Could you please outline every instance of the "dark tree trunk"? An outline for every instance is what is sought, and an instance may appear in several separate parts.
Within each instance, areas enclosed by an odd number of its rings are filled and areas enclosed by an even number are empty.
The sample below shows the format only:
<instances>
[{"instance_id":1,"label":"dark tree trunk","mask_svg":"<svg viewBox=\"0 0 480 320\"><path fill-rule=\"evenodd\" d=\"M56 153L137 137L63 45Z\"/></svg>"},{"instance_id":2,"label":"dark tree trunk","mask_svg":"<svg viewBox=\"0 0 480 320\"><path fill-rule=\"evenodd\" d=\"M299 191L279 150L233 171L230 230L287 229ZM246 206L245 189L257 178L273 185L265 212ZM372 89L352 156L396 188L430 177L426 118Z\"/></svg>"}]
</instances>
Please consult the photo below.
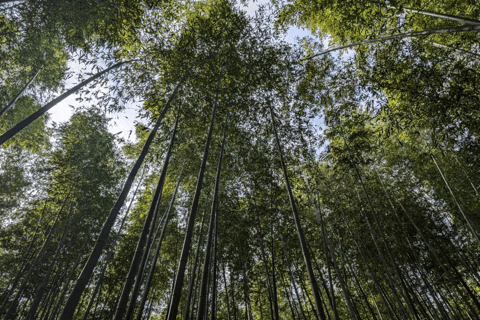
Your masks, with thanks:
<instances>
[{"instance_id":1,"label":"dark tree trunk","mask_svg":"<svg viewBox=\"0 0 480 320\"><path fill-rule=\"evenodd\" d=\"M133 314L135 307L135 303L138 297L138 293L141 285L140 281L144 272L143 268L146 262L155 227L158 214L158 209L162 197L164 184L166 177L170 158L174 143L178 125L178 115L173 131L165 158L163 166L152 202L143 226L130 267L119 301L114 319L115 320L122 320L126 311L126 320L130 320ZM128 310L124 309L127 307L127 302L131 291L132 291ZM134 286L133 291L132 290L132 286Z\"/></svg>"},{"instance_id":2,"label":"dark tree trunk","mask_svg":"<svg viewBox=\"0 0 480 320\"><path fill-rule=\"evenodd\" d=\"M185 311L184 316L184 320L188 320L192 318L193 318L193 308L191 313L190 309L193 291L193 287L195 282L197 266L198 262L202 235L203 228L206 214L206 210L205 208L203 215L200 229L197 244L194 262L192 270L192 274L190 278L187 296ZM195 299L195 294L193 296Z\"/></svg>"},{"instance_id":3,"label":"dark tree trunk","mask_svg":"<svg viewBox=\"0 0 480 320\"><path fill-rule=\"evenodd\" d=\"M145 172L145 169L144 169L138 183L132 196L132 198L125 212L125 214L121 222L117 233L115 238L112 243L108 251L102 271L90 299L89 305L88 305L84 315L83 320L87 320L89 313L97 295L103 284L103 282L107 268L113 256L114 250L117 242L120 236L124 226L132 205L134 201L142 180Z\"/></svg>"},{"instance_id":4,"label":"dark tree trunk","mask_svg":"<svg viewBox=\"0 0 480 320\"><path fill-rule=\"evenodd\" d=\"M1 136L0 137L0 147L5 142L11 138L20 131L29 125L35 120L37 119L48 111L53 107L78 90L104 75L106 73L122 65L132 61L125 61L116 64L96 74L84 81L74 87L53 100L41 108L25 119L21 121L16 125Z\"/></svg>"},{"instance_id":5,"label":"dark tree trunk","mask_svg":"<svg viewBox=\"0 0 480 320\"><path fill-rule=\"evenodd\" d=\"M195 64L195 61L185 73L177 85L169 99L165 107L162 111L153 129L149 135L140 155L130 173L126 181L122 191L116 203L112 209L106 220L98 237L95 245L88 260L85 265L72 291L60 317L59 320L71 320L84 290L99 259L102 253L111 229L115 222L116 218L126 199L137 173L145 158L156 133L178 90L186 79Z\"/></svg>"},{"instance_id":6,"label":"dark tree trunk","mask_svg":"<svg viewBox=\"0 0 480 320\"><path fill-rule=\"evenodd\" d=\"M205 251L205 255L203 273L200 292L200 296L198 305L197 320L202 320L206 319L207 303L208 296L207 295L207 288L209 283L208 278L210 270L210 264L212 244L219 208L219 192L221 172L222 162L223 158L226 135L226 128L225 126L222 142L220 154L217 167L213 199L210 218L208 237ZM217 281L214 277L213 282ZM214 270L214 276L216 273Z\"/></svg>"},{"instance_id":7,"label":"dark tree trunk","mask_svg":"<svg viewBox=\"0 0 480 320\"><path fill-rule=\"evenodd\" d=\"M231 320L230 307L229 297L228 292L228 288L225 269L225 264L223 264L223 274L225 293L226 298L227 312L228 320Z\"/></svg>"},{"instance_id":8,"label":"dark tree trunk","mask_svg":"<svg viewBox=\"0 0 480 320\"><path fill-rule=\"evenodd\" d=\"M180 260L174 281L172 300L169 307L168 316L167 320L175 320L177 316L183 285L186 265L189 253L193 233L193 229L203 183L203 179L212 135L217 111L217 107L220 85L221 80L223 76L223 66L218 79L215 102L212 114L212 118L209 131L207 137L203 158L197 182L197 185L188 222Z\"/></svg>"},{"instance_id":9,"label":"dark tree trunk","mask_svg":"<svg viewBox=\"0 0 480 320\"><path fill-rule=\"evenodd\" d=\"M65 237L68 231L69 227L68 222L71 220L67 220L64 227L63 233L60 240L57 245L57 247L55 252L53 258L40 286L30 307L25 319L28 320L32 320L36 313L39 305L47 286L50 279L51 274L53 270L57 260L57 258L63 248Z\"/></svg>"},{"instance_id":10,"label":"dark tree trunk","mask_svg":"<svg viewBox=\"0 0 480 320\"><path fill-rule=\"evenodd\" d=\"M217 308L216 310L217 298L217 271L218 267L217 266L218 244L218 214L219 216L218 207L218 203L217 206L217 210L215 222L214 237L214 244L213 249L214 247L213 264L213 285L211 313L211 318L212 320L216 320L216 314Z\"/></svg>"},{"instance_id":11,"label":"dark tree trunk","mask_svg":"<svg viewBox=\"0 0 480 320\"><path fill-rule=\"evenodd\" d=\"M182 169L177 182L175 188L174 192L167 211L162 231L159 238L155 253L154 254L152 262L146 283L144 291L142 296L137 314L136 320L141 320L144 308L150 289L154 274L155 268L158 258L162 243L166 232L166 228L168 224L170 215L172 210L175 199L181 179L183 171L183 167Z\"/></svg>"},{"instance_id":12,"label":"dark tree trunk","mask_svg":"<svg viewBox=\"0 0 480 320\"><path fill-rule=\"evenodd\" d=\"M68 194L64 200L62 205L46 238L40 250L31 264L30 268L27 273L8 310L3 320L8 320L17 307L18 301L29 281L39 261L46 249L52 237L53 232L55 229L61 214L74 187L72 186Z\"/></svg>"},{"instance_id":13,"label":"dark tree trunk","mask_svg":"<svg viewBox=\"0 0 480 320\"><path fill-rule=\"evenodd\" d=\"M293 216L297 230L298 235L307 270L309 277L312 290L315 300L316 306L319 316L321 320L326 320L325 313L323 308L319 290L318 285L316 281L311 263L310 257L301 225L298 213L288 177L286 167L283 159L283 155L280 143L273 113L273 109L270 105L270 110L272 122L273 127L280 160L282 168L284 178L290 203L292 210Z\"/></svg>"}]
</instances>

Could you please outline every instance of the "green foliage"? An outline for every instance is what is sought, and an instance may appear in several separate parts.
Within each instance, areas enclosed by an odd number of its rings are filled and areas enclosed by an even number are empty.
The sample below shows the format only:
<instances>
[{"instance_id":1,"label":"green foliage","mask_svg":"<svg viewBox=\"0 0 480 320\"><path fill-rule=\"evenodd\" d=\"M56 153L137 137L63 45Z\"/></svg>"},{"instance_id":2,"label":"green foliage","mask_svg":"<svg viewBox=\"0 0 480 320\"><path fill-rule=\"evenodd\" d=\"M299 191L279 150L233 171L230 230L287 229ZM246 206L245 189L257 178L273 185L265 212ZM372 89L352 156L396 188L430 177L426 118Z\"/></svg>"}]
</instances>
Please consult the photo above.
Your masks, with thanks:
<instances>
[{"instance_id":1,"label":"green foliage","mask_svg":"<svg viewBox=\"0 0 480 320\"><path fill-rule=\"evenodd\" d=\"M56 264L39 311L59 315L63 306L62 293L68 293L81 270L130 169L134 163L173 90L187 70L192 69L167 112L134 185L139 191L127 197L133 206L123 209L104 248L114 251L112 260L102 255L85 290L74 318L83 318L97 283L103 281L86 320L112 318L153 196L175 119L180 121L159 209L158 228L182 169L181 185L166 230L144 314L155 320L166 318L183 242L213 108L218 94L218 108L184 282L202 273L208 223L211 212L214 180L224 129L227 139L221 175L218 214L217 279L209 278L209 307L213 298L212 288L217 285L217 319L273 318L277 306L280 319L311 318L317 318L314 297L282 170L285 165L322 303L328 318L351 319L389 318L444 319L477 318L480 310L478 276L479 244L474 233L479 233L479 147L478 33L446 34L359 46L347 55L329 54L305 61L301 58L326 49L320 41L329 38L329 47L406 32L458 26L459 22L401 10L409 8L479 19L477 3L450 1L291 1L260 7L252 17L241 10L240 3L224 0L185 2L141 1L39 1L17 2L1 16L0 58L0 100L5 105L40 67L41 73L24 96L0 120L0 135L33 112L67 80L66 66L77 57L93 70L135 57L102 83L114 87L108 94L89 87L82 92L99 98L95 106L77 110L68 123L46 128L47 116L36 121L3 146L0 168L0 215L9 222L0 229L0 240L1 300L9 307L19 286L10 291L18 271L38 252L62 204L66 203L51 241L35 268L36 278L29 281L13 317L24 317L50 263ZM100 110L116 111L130 101L140 101L139 121L133 129L137 140L123 143L109 132L109 119ZM305 38L295 43L286 42L283 30L293 25L309 28L318 39ZM185 314L187 287L183 287L178 318ZM194 281L193 304L198 303L199 281ZM280 162L275 137L277 132L285 163ZM198 239L199 246L198 268L192 271ZM65 234L65 244L55 254L61 235ZM278 129L274 133L270 106ZM201 217L207 221L200 235ZM33 159L41 164L33 171ZM151 258L146 264L146 273L152 264Z\"/></svg>"}]
</instances>

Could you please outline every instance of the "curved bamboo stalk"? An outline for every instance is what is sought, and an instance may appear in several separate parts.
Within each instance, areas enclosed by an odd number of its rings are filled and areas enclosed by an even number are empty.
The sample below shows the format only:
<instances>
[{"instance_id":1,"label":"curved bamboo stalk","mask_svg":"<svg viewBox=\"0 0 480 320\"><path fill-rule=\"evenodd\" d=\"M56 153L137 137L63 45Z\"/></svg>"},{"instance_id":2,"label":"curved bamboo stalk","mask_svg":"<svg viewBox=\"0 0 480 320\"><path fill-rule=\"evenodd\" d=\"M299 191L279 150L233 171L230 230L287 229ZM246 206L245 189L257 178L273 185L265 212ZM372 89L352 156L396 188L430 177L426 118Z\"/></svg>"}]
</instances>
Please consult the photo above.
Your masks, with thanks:
<instances>
[{"instance_id":1,"label":"curved bamboo stalk","mask_svg":"<svg viewBox=\"0 0 480 320\"><path fill-rule=\"evenodd\" d=\"M11 109L16 102L23 94L31 84L36 78L40 72L43 68L43 63L33 76L25 85L15 97L0 111L0 117L4 114L10 109Z\"/></svg>"},{"instance_id":2,"label":"curved bamboo stalk","mask_svg":"<svg viewBox=\"0 0 480 320\"><path fill-rule=\"evenodd\" d=\"M349 44L329 49L302 59L302 61L310 60L311 59L328 53L361 45L368 44L390 40L400 39L407 38L432 35L433 34L444 34L462 32L466 32L471 31L480 32L480 25L476 25L474 26L466 26L446 28L434 29L427 30L421 31L417 31L404 33L383 37Z\"/></svg>"},{"instance_id":3,"label":"curved bamboo stalk","mask_svg":"<svg viewBox=\"0 0 480 320\"><path fill-rule=\"evenodd\" d=\"M96 74L84 81L78 84L50 102L29 116L25 119L21 121L1 136L0 137L0 146L26 127L32 123L32 122L40 117L56 105L83 87L102 76L106 73L126 63L135 61L133 60L126 61L120 62Z\"/></svg>"},{"instance_id":4,"label":"curved bamboo stalk","mask_svg":"<svg viewBox=\"0 0 480 320\"><path fill-rule=\"evenodd\" d=\"M406 8L398 8L391 6L386 6L389 8L399 10L403 10L407 12L412 12L435 17L440 18L442 18L470 25L480 25L480 21L472 19L460 17L459 16L444 14L423 10L414 9Z\"/></svg>"}]
</instances>

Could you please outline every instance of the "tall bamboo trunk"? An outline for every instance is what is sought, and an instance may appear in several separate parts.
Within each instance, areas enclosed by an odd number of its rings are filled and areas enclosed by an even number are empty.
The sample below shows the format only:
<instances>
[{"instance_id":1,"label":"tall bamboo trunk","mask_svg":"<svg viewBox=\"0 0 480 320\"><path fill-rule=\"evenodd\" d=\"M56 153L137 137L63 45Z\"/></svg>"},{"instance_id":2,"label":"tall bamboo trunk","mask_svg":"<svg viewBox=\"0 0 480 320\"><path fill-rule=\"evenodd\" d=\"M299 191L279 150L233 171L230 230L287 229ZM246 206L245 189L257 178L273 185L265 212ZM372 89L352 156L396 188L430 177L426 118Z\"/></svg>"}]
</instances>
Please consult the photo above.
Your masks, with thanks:
<instances>
[{"instance_id":1,"label":"tall bamboo trunk","mask_svg":"<svg viewBox=\"0 0 480 320\"><path fill-rule=\"evenodd\" d=\"M327 53L340 50L349 48L361 45L387 41L390 40L409 38L413 37L426 36L434 34L445 34L471 31L478 32L480 31L480 25L472 25L470 26L452 27L448 28L432 29L423 31L419 31L403 33L369 40L358 42L333 48L326 50L317 54L312 55L303 59L304 60L309 60L316 57L321 56Z\"/></svg>"},{"instance_id":2,"label":"tall bamboo trunk","mask_svg":"<svg viewBox=\"0 0 480 320\"><path fill-rule=\"evenodd\" d=\"M214 250L213 261L213 266L212 264L213 269L212 282L213 282L212 287L213 285L212 292L212 297L211 316L211 320L216 320L217 316L217 285L218 281L217 276L217 270L218 268L217 263L218 249L219 251L218 240L218 220L219 212L217 212L215 221L214 238L214 242L213 246ZM218 208L218 203L217 206Z\"/></svg>"},{"instance_id":3,"label":"tall bamboo trunk","mask_svg":"<svg viewBox=\"0 0 480 320\"><path fill-rule=\"evenodd\" d=\"M4 115L9 109L13 107L16 102L24 93L31 84L36 78L42 69L43 67L43 63L32 77L25 85L15 97L0 111L0 117Z\"/></svg>"},{"instance_id":4,"label":"tall bamboo trunk","mask_svg":"<svg viewBox=\"0 0 480 320\"><path fill-rule=\"evenodd\" d=\"M114 69L127 63L133 61L131 60L118 63L96 74L84 81L74 87L53 100L41 108L25 119L21 121L1 136L0 137L0 146L34 121L40 117L56 105L65 99L69 96L88 84L104 75L106 73Z\"/></svg>"},{"instance_id":5,"label":"tall bamboo trunk","mask_svg":"<svg viewBox=\"0 0 480 320\"><path fill-rule=\"evenodd\" d=\"M375 313L368 300L368 298L361 285L361 284L356 275L356 273L350 264L348 264L348 265L353 276L355 282L362 296L363 300L365 303L373 320L377 320Z\"/></svg>"},{"instance_id":6,"label":"tall bamboo trunk","mask_svg":"<svg viewBox=\"0 0 480 320\"><path fill-rule=\"evenodd\" d=\"M147 298L150 291L151 285L153 278L156 265L161 248L162 243L166 232L166 228L168 224L170 215L172 210L176 195L180 184L181 178L183 171L183 167L176 184L175 189L166 214L165 220L162 231L160 235L150 268L150 269L142 296L137 314L136 320L141 320L141 319Z\"/></svg>"},{"instance_id":7,"label":"tall bamboo trunk","mask_svg":"<svg viewBox=\"0 0 480 320\"><path fill-rule=\"evenodd\" d=\"M295 320L297 319L295 312L295 310L291 300L290 295L291 295L286 283L283 273L280 273L280 277L284 286L285 293L288 301L290 312L291 310L292 319Z\"/></svg>"},{"instance_id":8,"label":"tall bamboo trunk","mask_svg":"<svg viewBox=\"0 0 480 320\"><path fill-rule=\"evenodd\" d=\"M433 154L430 154L430 156L434 162L436 166L436 167L440 174L445 184L455 203L467 224L468 227L470 231L476 240L478 244L480 244L480 240L478 236L477 231L473 226L468 218L464 212L453 192L443 172L437 162L436 159Z\"/></svg>"},{"instance_id":9,"label":"tall bamboo trunk","mask_svg":"<svg viewBox=\"0 0 480 320\"><path fill-rule=\"evenodd\" d=\"M225 269L225 264L223 264L223 267L222 272L223 270L224 287L226 299L227 313L227 319L230 320L231 320L230 303L229 301L228 288Z\"/></svg>"},{"instance_id":10,"label":"tall bamboo trunk","mask_svg":"<svg viewBox=\"0 0 480 320\"><path fill-rule=\"evenodd\" d=\"M388 200L394 214L397 220L400 224L401 226L402 222L392 201L384 183L378 171L376 173L381 185L384 192ZM410 249L417 262L418 264L420 260L419 261L416 251L408 238L406 238L407 241ZM436 295L435 292L432 292L428 282L426 284L427 286L432 295L434 296L434 300L439 301L436 299ZM439 310L441 311L441 317L444 319L446 315L443 312L443 310ZM413 221L413 225L414 224L416 229L418 229L415 224ZM434 249L430 247L429 247L429 249ZM418 306L421 306L420 302ZM425 243L425 239L423 239L424 241ZM434 254L436 254L435 251ZM423 238L423 233L422 236Z\"/></svg>"},{"instance_id":11,"label":"tall bamboo trunk","mask_svg":"<svg viewBox=\"0 0 480 320\"><path fill-rule=\"evenodd\" d=\"M401 10L408 12L420 13L421 14L435 17L440 18L442 18L462 23L472 25L480 25L480 21L472 19L460 17L459 16L443 14L440 13L423 10L411 9L402 7ZM391 6L386 6L389 8L396 9L398 10L398 8Z\"/></svg>"},{"instance_id":12,"label":"tall bamboo trunk","mask_svg":"<svg viewBox=\"0 0 480 320\"><path fill-rule=\"evenodd\" d=\"M319 265L315 257L315 255L312 255L313 261L318 273L320 276L321 284L326 293L329 304L331 308L336 310L335 296L333 295L333 297L330 295L330 291L322 274L322 270ZM324 305L326 313L328 320L332 320L329 312L328 311L328 307L325 302ZM329 278L331 291L334 295L333 282L333 281L331 277ZM334 313L339 313L335 311L334 311Z\"/></svg>"},{"instance_id":13,"label":"tall bamboo trunk","mask_svg":"<svg viewBox=\"0 0 480 320\"><path fill-rule=\"evenodd\" d=\"M318 200L315 200L315 196L314 198L312 194L312 199L314 200L313 205L314 210L316 214L317 221L320 225L325 246L325 253L328 261L328 253L329 251L333 261L333 265L345 297L350 316L353 319L357 318L354 309L352 302L352 297L351 299L350 293L338 265L338 259L335 252L332 247L329 237L326 232L326 230L323 219L321 210L318 204ZM317 192L317 198L318 196L318 189Z\"/></svg>"},{"instance_id":14,"label":"tall bamboo trunk","mask_svg":"<svg viewBox=\"0 0 480 320\"><path fill-rule=\"evenodd\" d=\"M307 320L300 296L298 292L298 288L297 288L293 273L291 269L291 266L289 261L288 260L288 256L285 248L285 244L282 237L282 243L284 251L285 259L285 266L290 277L290 282L293 287L295 294L296 299L298 303L303 320Z\"/></svg>"},{"instance_id":15,"label":"tall bamboo trunk","mask_svg":"<svg viewBox=\"0 0 480 320\"><path fill-rule=\"evenodd\" d=\"M387 243L387 239L385 235L381 224L375 211L370 197L365 185L361 174L356 164L353 161L353 166L357 177L358 177L360 184L375 222L380 232L381 239L386 249L387 255L391 263L400 282L401 291L400 293L406 303L408 308L415 318L419 320L419 316L408 294L408 291L405 285L402 274L397 264L391 255L390 248ZM392 284L391 288L396 295L396 283L389 271L390 269L378 244L368 218L366 215L364 217L378 253L385 268L386 273ZM353 159L350 149L345 139L343 139L351 159ZM399 304L403 313L403 304L399 303Z\"/></svg>"},{"instance_id":16,"label":"tall bamboo trunk","mask_svg":"<svg viewBox=\"0 0 480 320\"><path fill-rule=\"evenodd\" d=\"M357 239L349 227L350 220L347 217L342 210L342 217L347 218L347 223L345 224L349 233L353 240L360 255L361 259L365 265L380 297L381 297L385 307L391 319L398 318L394 314L393 308L389 302L382 289L375 275L369 266L368 261L364 253L362 248L357 240Z\"/></svg>"},{"instance_id":17,"label":"tall bamboo trunk","mask_svg":"<svg viewBox=\"0 0 480 320\"><path fill-rule=\"evenodd\" d=\"M457 287L457 282L454 276L446 266L433 247L430 243L426 238L420 228L416 224L409 213L403 206L400 202L398 202L402 210L413 225L415 229L429 249L432 254L433 254L435 259L442 269L446 274L453 287ZM462 289L458 289L461 295L463 300L467 305L471 311L473 318L478 319L477 313L473 308L468 302L468 300L463 293ZM455 268L453 268L453 272L457 272L456 275L460 275ZM465 283L463 280L460 276L461 283Z\"/></svg>"},{"instance_id":18,"label":"tall bamboo trunk","mask_svg":"<svg viewBox=\"0 0 480 320\"><path fill-rule=\"evenodd\" d=\"M122 191L118 199L107 218L98 237L95 245L71 293L60 317L59 320L71 320L84 290L99 259L102 253L111 230L115 222L117 216L124 203L127 196L130 190L137 173L147 154L150 146L160 125L174 98L181 85L184 83L195 63L195 61L185 73L175 88L167 103L161 113L153 129L149 135L140 155L132 169L125 183Z\"/></svg>"},{"instance_id":19,"label":"tall bamboo trunk","mask_svg":"<svg viewBox=\"0 0 480 320\"><path fill-rule=\"evenodd\" d=\"M158 210L161 200L168 167L170 158L174 143L178 125L178 114L165 158L163 166L152 202L143 226L130 267L117 308L114 320L122 320L126 311L126 320L130 320L133 314L135 307L135 303L138 297L138 293L141 285L140 281L144 272L144 267L146 262L155 227L158 214ZM127 302L131 291L131 298L128 306L128 310L124 309L127 307Z\"/></svg>"},{"instance_id":20,"label":"tall bamboo trunk","mask_svg":"<svg viewBox=\"0 0 480 320\"><path fill-rule=\"evenodd\" d=\"M299 277L298 281L304 297L305 303L305 305L307 305L307 301L314 313L315 317L315 319L318 319L318 316L315 311L315 307L308 293L307 288L302 278ZM299 267L295 265L296 269L297 268ZM310 312L309 314L309 319L310 317Z\"/></svg>"},{"instance_id":21,"label":"tall bamboo trunk","mask_svg":"<svg viewBox=\"0 0 480 320\"><path fill-rule=\"evenodd\" d=\"M261 254L265 270L265 274L268 293L268 298L269 302L271 319L273 319L274 315L273 306L273 290L270 281L270 275L266 257L265 250L262 238L264 236L260 233L261 232L257 230L258 239L260 244Z\"/></svg>"},{"instance_id":22,"label":"tall bamboo trunk","mask_svg":"<svg viewBox=\"0 0 480 320\"><path fill-rule=\"evenodd\" d=\"M63 248L66 234L68 232L69 226L68 222L71 220L67 219L65 223L64 229L60 240L57 245L57 247L55 252L53 258L40 286L30 307L25 319L28 320L32 320L36 313L39 305L47 286L50 279L51 274L56 263L57 258Z\"/></svg>"},{"instance_id":23,"label":"tall bamboo trunk","mask_svg":"<svg viewBox=\"0 0 480 320\"><path fill-rule=\"evenodd\" d=\"M4 312L6 306L10 297L13 293L17 286L21 278L30 266L30 260L32 256L33 258L34 253L31 254L32 247L36 239L37 233L40 227L41 222L44 214L46 210L47 204L48 201L45 201L43 210L34 232L33 236L25 253L22 257L22 264L16 276L11 284L4 300L0 309L0 316L2 316Z\"/></svg>"},{"instance_id":24,"label":"tall bamboo trunk","mask_svg":"<svg viewBox=\"0 0 480 320\"><path fill-rule=\"evenodd\" d=\"M278 300L278 296L276 280L276 274L275 267L276 269L275 260L275 254L273 238L273 222L272 220L271 229L272 237L271 242L272 262L272 279L273 299L274 310L275 316L275 320L280 320L279 311Z\"/></svg>"},{"instance_id":25,"label":"tall bamboo trunk","mask_svg":"<svg viewBox=\"0 0 480 320\"><path fill-rule=\"evenodd\" d=\"M205 209L202 218L196 249L193 267L192 268L192 274L190 278L188 289L187 297L184 315L184 320L188 320L192 318L193 318L193 309L191 314L190 309L192 298L192 293L194 298L195 296L193 289L196 277L196 273L200 250L202 234L205 219L206 213L206 207Z\"/></svg>"},{"instance_id":26,"label":"tall bamboo trunk","mask_svg":"<svg viewBox=\"0 0 480 320\"><path fill-rule=\"evenodd\" d=\"M207 288L209 283L208 278L210 270L210 264L212 244L214 233L215 226L219 209L219 192L221 172L222 162L223 158L226 135L226 126L223 133L221 149L217 167L215 182L214 192L209 225L208 237L206 246L202 280L201 285L199 302L198 303L197 320L202 320L206 319L207 303L208 296L207 295ZM212 280L215 282L215 278Z\"/></svg>"},{"instance_id":27,"label":"tall bamboo trunk","mask_svg":"<svg viewBox=\"0 0 480 320\"><path fill-rule=\"evenodd\" d=\"M125 224L126 219L129 213L135 199L142 180L145 172L145 166L138 183L133 194L130 202L125 212L125 214L121 222L117 233L113 241L108 250L103 268L90 299L89 305L88 305L84 315L83 320L87 320L92 306L99 291L103 284L103 282L106 272L108 266L113 256L114 250L117 242L120 236L122 231Z\"/></svg>"},{"instance_id":28,"label":"tall bamboo trunk","mask_svg":"<svg viewBox=\"0 0 480 320\"><path fill-rule=\"evenodd\" d=\"M295 221L296 228L305 262L310 281L311 287L315 300L316 306L319 316L321 320L326 320L325 313L322 305L322 301L320 295L318 285L316 281L311 263L310 257L301 225L298 213L288 177L286 167L283 159L283 155L279 139L272 108L273 107L269 106L271 115L272 123L275 135L276 142L283 173L284 178L290 203L292 209L293 217Z\"/></svg>"},{"instance_id":29,"label":"tall bamboo trunk","mask_svg":"<svg viewBox=\"0 0 480 320\"><path fill-rule=\"evenodd\" d=\"M65 198L60 209L57 214L53 224L49 231L49 232L40 250L36 256L33 262L31 263L30 268L27 273L8 310L3 320L8 320L12 315L16 308L19 299L26 287L39 261L46 249L51 240L53 232L58 224L59 218L69 198L74 186L72 186L69 192Z\"/></svg>"},{"instance_id":30,"label":"tall bamboo trunk","mask_svg":"<svg viewBox=\"0 0 480 320\"><path fill-rule=\"evenodd\" d=\"M172 296L172 300L169 307L168 316L167 320L175 320L177 316L183 285L186 265L190 249L194 225L203 183L203 179L212 135L217 111L217 107L220 85L223 74L223 67L220 73L217 84L216 95L210 127L207 137L201 166L197 182L197 185L189 217L184 241L179 264L174 281Z\"/></svg>"}]
</instances>

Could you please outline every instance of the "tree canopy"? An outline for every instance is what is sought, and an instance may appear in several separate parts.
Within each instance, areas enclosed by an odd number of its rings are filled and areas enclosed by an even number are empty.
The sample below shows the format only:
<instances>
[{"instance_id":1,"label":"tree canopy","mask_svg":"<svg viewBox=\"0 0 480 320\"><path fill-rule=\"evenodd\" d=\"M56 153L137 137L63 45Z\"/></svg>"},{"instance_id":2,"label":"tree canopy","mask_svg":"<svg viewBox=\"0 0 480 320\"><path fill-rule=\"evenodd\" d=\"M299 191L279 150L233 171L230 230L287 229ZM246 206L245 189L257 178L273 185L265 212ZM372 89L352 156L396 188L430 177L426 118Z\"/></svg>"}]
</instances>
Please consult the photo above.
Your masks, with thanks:
<instances>
[{"instance_id":1,"label":"tree canopy","mask_svg":"<svg viewBox=\"0 0 480 320\"><path fill-rule=\"evenodd\" d=\"M480 6L474 1L345 1L305 0L252 2L228 0L175 1L139 0L0 0L0 317L4 319L51 320L248 319L336 319L479 319L480 309L480 193L480 81ZM132 133L127 139L111 132L112 119L123 117L132 106L139 106L134 126L121 128ZM48 117L67 111L66 98L77 96L70 120L58 124ZM307 30L310 35L287 42L295 28Z\"/></svg>"}]
</instances>

